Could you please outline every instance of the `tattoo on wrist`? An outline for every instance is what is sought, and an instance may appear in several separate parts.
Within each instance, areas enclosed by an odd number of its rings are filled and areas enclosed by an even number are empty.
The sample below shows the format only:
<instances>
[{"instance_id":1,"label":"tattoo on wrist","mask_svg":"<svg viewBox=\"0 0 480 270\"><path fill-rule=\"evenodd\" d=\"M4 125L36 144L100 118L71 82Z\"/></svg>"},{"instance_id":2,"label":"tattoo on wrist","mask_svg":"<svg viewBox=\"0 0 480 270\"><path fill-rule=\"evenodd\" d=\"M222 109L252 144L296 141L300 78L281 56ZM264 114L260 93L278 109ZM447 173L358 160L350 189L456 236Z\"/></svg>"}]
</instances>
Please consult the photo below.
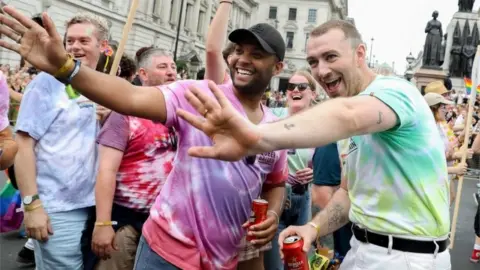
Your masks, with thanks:
<instances>
[{"instance_id":1,"label":"tattoo on wrist","mask_svg":"<svg viewBox=\"0 0 480 270\"><path fill-rule=\"evenodd\" d=\"M285 125L284 123L284 127L288 130L290 130L294 127L296 126L294 124L290 124L286 123Z\"/></svg>"},{"instance_id":2,"label":"tattoo on wrist","mask_svg":"<svg viewBox=\"0 0 480 270\"><path fill-rule=\"evenodd\" d=\"M333 231L347 222L347 218L344 214L344 207L338 204L334 204L332 208L327 209L328 213L328 227L329 231Z\"/></svg>"},{"instance_id":3,"label":"tattoo on wrist","mask_svg":"<svg viewBox=\"0 0 480 270\"><path fill-rule=\"evenodd\" d=\"M381 124L382 122L382 117L383 115L381 111L379 111L377 124Z\"/></svg>"}]
</instances>

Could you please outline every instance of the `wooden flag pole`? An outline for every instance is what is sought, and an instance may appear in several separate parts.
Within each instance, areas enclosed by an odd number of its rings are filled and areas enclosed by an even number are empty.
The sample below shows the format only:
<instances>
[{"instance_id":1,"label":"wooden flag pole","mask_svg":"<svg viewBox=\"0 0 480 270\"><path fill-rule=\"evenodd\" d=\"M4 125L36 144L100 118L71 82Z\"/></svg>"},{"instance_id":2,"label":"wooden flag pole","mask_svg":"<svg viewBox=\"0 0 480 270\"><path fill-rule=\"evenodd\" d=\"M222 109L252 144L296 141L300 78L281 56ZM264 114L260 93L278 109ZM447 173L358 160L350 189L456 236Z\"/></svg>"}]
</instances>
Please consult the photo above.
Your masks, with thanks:
<instances>
[{"instance_id":1,"label":"wooden flag pole","mask_svg":"<svg viewBox=\"0 0 480 270\"><path fill-rule=\"evenodd\" d=\"M121 58L124 52L125 46L128 39L128 36L132 26L137 8L139 3L139 0L133 0L130 8L126 23L123 29L123 35L118 47L117 52L116 50L114 60L111 67L110 74L116 76Z\"/></svg>"},{"instance_id":2,"label":"wooden flag pole","mask_svg":"<svg viewBox=\"0 0 480 270\"><path fill-rule=\"evenodd\" d=\"M461 164L465 163L467 158L468 142L470 138L471 134L472 117L475 103L476 99L476 91L477 87L480 83L480 46L478 46L476 54L473 65L472 74L472 84L469 103L467 120L465 128L465 132L464 141L462 148L462 153ZM456 227L458 220L458 215L462 192L464 176L460 176L458 182L454 211L452 220L452 224L450 236L450 249L453 249L455 239Z\"/></svg>"}]
</instances>

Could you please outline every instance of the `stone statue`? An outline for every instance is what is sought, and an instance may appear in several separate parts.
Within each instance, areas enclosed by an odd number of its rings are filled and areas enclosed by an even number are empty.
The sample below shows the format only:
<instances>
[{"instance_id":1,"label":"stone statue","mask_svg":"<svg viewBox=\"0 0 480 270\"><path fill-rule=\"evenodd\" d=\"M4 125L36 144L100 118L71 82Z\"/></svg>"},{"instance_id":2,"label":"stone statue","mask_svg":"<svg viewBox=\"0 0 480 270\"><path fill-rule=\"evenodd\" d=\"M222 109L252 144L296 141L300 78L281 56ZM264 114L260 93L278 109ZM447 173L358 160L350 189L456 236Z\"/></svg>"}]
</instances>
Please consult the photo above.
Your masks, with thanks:
<instances>
[{"instance_id":1,"label":"stone statue","mask_svg":"<svg viewBox=\"0 0 480 270\"><path fill-rule=\"evenodd\" d=\"M441 57L442 41L443 34L442 30L442 26L441 22L437 20L438 15L438 11L434 11L432 15L433 19L428 22L425 31L427 35L424 47L423 62L423 67L430 68L439 69L443 61L441 59L444 57Z\"/></svg>"},{"instance_id":2,"label":"stone statue","mask_svg":"<svg viewBox=\"0 0 480 270\"><path fill-rule=\"evenodd\" d=\"M475 0L460 0L458 1L459 11L462 12L472 12Z\"/></svg>"},{"instance_id":3,"label":"stone statue","mask_svg":"<svg viewBox=\"0 0 480 270\"><path fill-rule=\"evenodd\" d=\"M461 77L464 75L463 74L461 66L461 62L462 48L460 36L455 36L454 34L452 46L450 52L450 59L449 72L451 77Z\"/></svg>"},{"instance_id":4,"label":"stone statue","mask_svg":"<svg viewBox=\"0 0 480 270\"><path fill-rule=\"evenodd\" d=\"M463 73L463 76L466 77L470 78L472 70L474 57L476 52L476 48L473 43L473 39L470 35L468 38L467 36L467 40L463 47L462 51L461 62L461 69Z\"/></svg>"}]
</instances>

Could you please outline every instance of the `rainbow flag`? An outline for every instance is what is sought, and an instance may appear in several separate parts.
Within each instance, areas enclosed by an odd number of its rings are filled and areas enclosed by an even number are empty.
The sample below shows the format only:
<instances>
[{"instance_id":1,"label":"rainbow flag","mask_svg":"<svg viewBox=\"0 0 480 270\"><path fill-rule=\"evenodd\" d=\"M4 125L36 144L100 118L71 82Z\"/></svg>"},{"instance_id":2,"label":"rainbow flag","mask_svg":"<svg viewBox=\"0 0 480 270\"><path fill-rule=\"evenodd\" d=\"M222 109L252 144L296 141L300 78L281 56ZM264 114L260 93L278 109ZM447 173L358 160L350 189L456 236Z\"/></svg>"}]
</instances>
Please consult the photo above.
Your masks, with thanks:
<instances>
[{"instance_id":1,"label":"rainbow flag","mask_svg":"<svg viewBox=\"0 0 480 270\"><path fill-rule=\"evenodd\" d=\"M472 85L472 80L470 78L466 78L465 76L464 81L466 89L466 93L469 95L471 93ZM479 84L476 89L476 92L477 96L480 96L480 84Z\"/></svg>"},{"instance_id":2,"label":"rainbow flag","mask_svg":"<svg viewBox=\"0 0 480 270\"><path fill-rule=\"evenodd\" d=\"M472 80L470 78L466 78L465 76L464 81L466 89L466 93L469 94L471 93L472 85Z\"/></svg>"},{"instance_id":3,"label":"rainbow flag","mask_svg":"<svg viewBox=\"0 0 480 270\"><path fill-rule=\"evenodd\" d=\"M3 233L17 230L20 228L23 221L23 212L17 212L16 210L21 207L21 199L20 192L14 188L9 179L3 188L0 192L0 233Z\"/></svg>"}]
</instances>

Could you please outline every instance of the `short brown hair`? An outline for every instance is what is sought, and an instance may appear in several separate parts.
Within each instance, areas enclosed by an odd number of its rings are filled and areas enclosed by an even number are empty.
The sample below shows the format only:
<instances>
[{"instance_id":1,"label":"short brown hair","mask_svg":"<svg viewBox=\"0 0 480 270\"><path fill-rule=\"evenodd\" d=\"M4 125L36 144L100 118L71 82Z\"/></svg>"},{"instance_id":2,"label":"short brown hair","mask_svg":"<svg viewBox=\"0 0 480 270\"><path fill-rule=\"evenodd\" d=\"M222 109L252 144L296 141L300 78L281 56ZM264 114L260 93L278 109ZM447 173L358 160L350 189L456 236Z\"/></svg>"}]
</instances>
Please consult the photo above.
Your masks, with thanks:
<instances>
[{"instance_id":1,"label":"short brown hair","mask_svg":"<svg viewBox=\"0 0 480 270\"><path fill-rule=\"evenodd\" d=\"M75 24L88 23L89 23L95 26L97 33L97 37L99 41L108 40L109 36L109 27L107 21L103 18L99 16L89 13L81 13L76 15L72 18L66 22L66 31L67 33L69 27Z\"/></svg>"},{"instance_id":2,"label":"short brown hair","mask_svg":"<svg viewBox=\"0 0 480 270\"><path fill-rule=\"evenodd\" d=\"M333 29L337 29L341 30L344 34L346 39L349 39L353 48L355 48L359 45L363 43L361 35L358 31L356 27L348 21L344 20L333 19L324 23L312 30L310 34L311 37L316 37L321 36Z\"/></svg>"},{"instance_id":3,"label":"short brown hair","mask_svg":"<svg viewBox=\"0 0 480 270\"><path fill-rule=\"evenodd\" d=\"M233 52L235 48L235 43L229 42L225 48L222 52L222 57L223 55L224 60L227 64L228 66L228 56L233 53Z\"/></svg>"}]
</instances>

